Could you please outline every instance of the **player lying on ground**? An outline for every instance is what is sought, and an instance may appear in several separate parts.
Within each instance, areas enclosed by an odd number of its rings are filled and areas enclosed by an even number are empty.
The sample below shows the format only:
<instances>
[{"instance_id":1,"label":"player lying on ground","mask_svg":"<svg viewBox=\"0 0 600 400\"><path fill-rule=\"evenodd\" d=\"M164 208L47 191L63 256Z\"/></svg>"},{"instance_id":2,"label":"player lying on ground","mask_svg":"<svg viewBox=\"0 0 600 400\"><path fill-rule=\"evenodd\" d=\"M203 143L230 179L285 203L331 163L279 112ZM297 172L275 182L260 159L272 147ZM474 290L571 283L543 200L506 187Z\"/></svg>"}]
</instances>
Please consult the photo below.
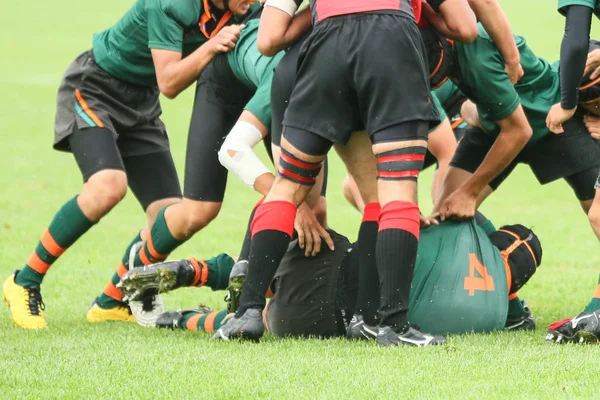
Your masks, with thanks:
<instances>
[{"instance_id":1,"label":"player lying on ground","mask_svg":"<svg viewBox=\"0 0 600 400\"><path fill-rule=\"evenodd\" d=\"M506 226L488 235L473 222L447 222L422 231L412 285L409 318L427 332L441 333L489 332L502 329L534 329L535 325L530 312L522 304L508 301L530 278L540 264L542 255L541 245L534 233L520 225ZM324 247L316 257L306 258L295 240L291 242L270 287L272 296L264 315L267 328L276 336L319 337L347 336L354 339L375 339L378 328L351 320L357 306L358 274L358 259L355 244L351 245L345 237L330 230L335 246L335 251ZM206 262L193 259L154 264L146 268L134 268L123 277L122 286L126 294L143 297L144 292L158 290L164 292L187 286L207 286L214 290L222 288L223 277L231 271L231 262L219 264L223 271L214 271L214 258ZM168 311L156 320L156 326L213 332L218 331L228 311L195 310ZM243 275L247 271L233 270L232 277ZM218 287L210 282L222 282ZM376 306L370 309L377 312Z\"/></svg>"},{"instance_id":2,"label":"player lying on ground","mask_svg":"<svg viewBox=\"0 0 600 400\"><path fill-rule=\"evenodd\" d=\"M443 178L456 149L457 143L462 137L467 126L460 114L461 107L466 98L451 81L446 81L441 87L433 91L434 97L442 121L429 134L427 152L424 161L423 169L436 165L431 192L432 200L435 204ZM343 191L345 199L363 215L365 205L352 177L347 174L343 184Z\"/></svg>"},{"instance_id":3,"label":"player lying on ground","mask_svg":"<svg viewBox=\"0 0 600 400\"><path fill-rule=\"evenodd\" d=\"M558 11L565 16L565 31L560 50L560 82L561 92L560 103L553 105L546 119L547 127L554 133L563 133L562 124L570 119L576 113L578 102L578 90L584 74L593 73L592 80L600 76L600 71L594 72L600 64L597 60L589 59L587 55L593 14L600 18L600 0L558 0Z\"/></svg>"},{"instance_id":4,"label":"player lying on ground","mask_svg":"<svg viewBox=\"0 0 600 400\"><path fill-rule=\"evenodd\" d=\"M146 213L149 227L162 216L158 211L182 197L165 127L159 118L161 113L159 94L173 98L195 81L202 70L217 53L226 52L235 46L241 27L236 25L249 8L250 0L180 0L155 0L150 2L138 0L116 24L95 36L92 49L81 54L66 71L58 90L54 149L72 152L83 177L83 191L63 205L57 213L24 266L7 279L3 287L4 297L10 308L14 323L22 328L35 329L48 327L42 311L44 305L40 292L40 285L49 268L60 256L118 203L125 196L128 184ZM112 311L105 313L95 303L90 310L87 318L93 322L107 318L132 319L126 306L119 301L120 296L114 285L127 269L129 248L115 275L98 302ZM145 230L134 238L132 245L147 236ZM164 259L150 243L155 260Z\"/></svg>"},{"instance_id":5,"label":"player lying on ground","mask_svg":"<svg viewBox=\"0 0 600 400\"><path fill-rule=\"evenodd\" d=\"M582 339L581 334L585 336L585 332L597 330L600 325L600 277L591 300L585 307L582 312L575 317L554 323L550 325L547 339L558 343L577 342L586 342L588 338L594 341L594 337L587 336ZM592 79L593 71L587 73L580 85L579 102L581 111L576 111L579 115L584 109L590 113L583 118L593 139L600 140L600 79L596 76ZM595 196L588 214L589 221L596 235L600 240L600 175L595 184ZM589 54L590 59L600 59L600 42L592 41L589 49L593 49Z\"/></svg>"}]
</instances>

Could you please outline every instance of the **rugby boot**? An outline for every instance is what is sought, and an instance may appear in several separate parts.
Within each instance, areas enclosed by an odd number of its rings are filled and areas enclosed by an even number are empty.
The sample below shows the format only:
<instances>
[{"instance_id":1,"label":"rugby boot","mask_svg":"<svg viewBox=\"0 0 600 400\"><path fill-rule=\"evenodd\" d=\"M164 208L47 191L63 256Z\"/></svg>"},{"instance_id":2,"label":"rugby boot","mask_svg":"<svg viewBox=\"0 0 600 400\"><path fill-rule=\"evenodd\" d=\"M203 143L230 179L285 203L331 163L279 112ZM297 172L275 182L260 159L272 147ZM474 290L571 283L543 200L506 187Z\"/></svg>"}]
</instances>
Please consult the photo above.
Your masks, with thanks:
<instances>
[{"instance_id":1,"label":"rugby boot","mask_svg":"<svg viewBox=\"0 0 600 400\"><path fill-rule=\"evenodd\" d=\"M376 326L371 326L366 324L363 319L362 315L354 314L347 328L346 333L347 338L355 340L365 340L376 339L378 335L378 330Z\"/></svg>"},{"instance_id":2,"label":"rugby boot","mask_svg":"<svg viewBox=\"0 0 600 400\"><path fill-rule=\"evenodd\" d=\"M581 313L576 317L553 323L549 327L549 331L545 338L547 341L551 341L557 343L598 343L600 332L599 322L600 310L595 312Z\"/></svg>"},{"instance_id":3,"label":"rugby boot","mask_svg":"<svg viewBox=\"0 0 600 400\"><path fill-rule=\"evenodd\" d=\"M164 313L160 315L156 321L156 327L159 328L182 329L186 327L181 325L181 322L186 315L190 313L205 314L209 314L212 310L205 308L198 308L200 309L177 310Z\"/></svg>"},{"instance_id":4,"label":"rugby boot","mask_svg":"<svg viewBox=\"0 0 600 400\"><path fill-rule=\"evenodd\" d=\"M111 308L106 309L99 306L97 302L99 298L96 298L92 303L89 308L87 314L87 318L88 322L94 323L98 322L115 321L119 321L134 322L135 318L132 313L129 307L125 304Z\"/></svg>"},{"instance_id":5,"label":"rugby boot","mask_svg":"<svg viewBox=\"0 0 600 400\"><path fill-rule=\"evenodd\" d=\"M160 293L166 293L181 287L192 286L196 276L196 271L189 259L180 261L168 261L141 267L131 268L122 278L117 287L122 291L125 300L137 301L150 295L154 295Z\"/></svg>"},{"instance_id":6,"label":"rugby boot","mask_svg":"<svg viewBox=\"0 0 600 400\"><path fill-rule=\"evenodd\" d=\"M43 312L45 306L42 299L39 286L26 288L15 283L15 278L19 271L17 270L3 283L3 296L5 301L11 312L12 317L14 324L22 328L35 330L48 328Z\"/></svg>"},{"instance_id":7,"label":"rugby boot","mask_svg":"<svg viewBox=\"0 0 600 400\"><path fill-rule=\"evenodd\" d=\"M262 310L252 308L245 311L245 312L239 319L234 316L226 320L226 321L217 332L213 335L213 339L223 340L238 339L246 339L254 341L258 341L262 336L265 330L262 319Z\"/></svg>"},{"instance_id":8,"label":"rugby boot","mask_svg":"<svg viewBox=\"0 0 600 400\"><path fill-rule=\"evenodd\" d=\"M229 279L229 284L226 289L227 293L224 299L227 305L226 308L228 313L236 313L239 307L239 300L241 295L243 284L248 268L248 260L240 260L233 265Z\"/></svg>"},{"instance_id":9,"label":"rugby boot","mask_svg":"<svg viewBox=\"0 0 600 400\"><path fill-rule=\"evenodd\" d=\"M134 316L137 323L143 327L154 327L159 316L164 313L164 302L162 296L159 294L152 295L151 293L147 293L145 297L138 301L130 301L129 304L131 311Z\"/></svg>"},{"instance_id":10,"label":"rugby boot","mask_svg":"<svg viewBox=\"0 0 600 400\"><path fill-rule=\"evenodd\" d=\"M522 301L523 306L525 313L518 317L511 318L507 318L504 330L517 331L528 331L535 330L535 321L533 316L530 310L527 306L525 301Z\"/></svg>"},{"instance_id":11,"label":"rugby boot","mask_svg":"<svg viewBox=\"0 0 600 400\"><path fill-rule=\"evenodd\" d=\"M376 341L379 346L401 346L403 345L420 347L434 345L441 345L446 343L446 338L442 336L434 336L422 333L414 327L410 326L400 333L395 332L392 328L387 326L385 327L379 327Z\"/></svg>"}]
</instances>

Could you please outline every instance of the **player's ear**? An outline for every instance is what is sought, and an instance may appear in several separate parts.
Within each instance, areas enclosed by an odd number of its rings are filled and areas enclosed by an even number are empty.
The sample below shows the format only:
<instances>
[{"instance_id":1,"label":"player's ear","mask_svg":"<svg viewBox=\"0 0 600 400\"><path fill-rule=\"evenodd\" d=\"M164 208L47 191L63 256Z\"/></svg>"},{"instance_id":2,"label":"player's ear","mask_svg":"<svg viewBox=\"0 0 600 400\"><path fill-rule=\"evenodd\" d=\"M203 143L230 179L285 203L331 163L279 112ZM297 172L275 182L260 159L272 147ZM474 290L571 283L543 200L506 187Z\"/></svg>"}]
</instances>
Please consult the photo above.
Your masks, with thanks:
<instances>
[{"instance_id":1,"label":"player's ear","mask_svg":"<svg viewBox=\"0 0 600 400\"><path fill-rule=\"evenodd\" d=\"M454 41L445 37L430 27L420 27L420 32L425 46L427 58L431 89L435 89L441 86L450 76L454 74L456 66L456 60L454 52Z\"/></svg>"}]
</instances>

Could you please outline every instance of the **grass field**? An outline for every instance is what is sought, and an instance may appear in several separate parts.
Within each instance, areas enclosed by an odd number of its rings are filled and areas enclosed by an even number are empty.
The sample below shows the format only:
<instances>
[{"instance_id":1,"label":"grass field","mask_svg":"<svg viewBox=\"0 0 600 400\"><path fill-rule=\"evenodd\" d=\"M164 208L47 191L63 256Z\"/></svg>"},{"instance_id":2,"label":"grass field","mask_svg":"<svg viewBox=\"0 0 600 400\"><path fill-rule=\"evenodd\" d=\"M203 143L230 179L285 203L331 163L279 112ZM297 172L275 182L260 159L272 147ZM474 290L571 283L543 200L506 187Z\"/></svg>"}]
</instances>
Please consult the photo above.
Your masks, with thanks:
<instances>
[{"instance_id":1,"label":"grass field","mask_svg":"<svg viewBox=\"0 0 600 400\"><path fill-rule=\"evenodd\" d=\"M546 324L578 313L594 290L600 263L598 244L569 187L562 182L540 187L527 169L520 167L482 209L496 224L519 223L533 227L544 245L544 264L520 295L528 300L539 325L533 333L502 333L451 337L449 346L424 349L381 349L372 344L357 344L339 340L292 341L267 337L261 344L214 343L207 335L142 329L134 324L89 325L85 318L88 305L99 293L117 265L124 247L146 221L132 194L55 264L45 281L43 292L50 329L42 332L25 332L13 326L7 308L0 305L0 398L428 398L599 398L597 361L600 356L600 346L556 346L543 341ZM56 90L63 71L78 54L91 46L91 34L112 24L129 5L130 1L77 2L59 0L5 3L1 14L0 69L0 148L4 149L0 164L0 279L21 267L56 210L81 189L80 175L71 156L51 151ZM220 218L174 253L173 258L190 256L209 257L222 251L237 255L246 224L247 212L258 196L232 177ZM515 31L525 36L536 53L551 60L557 59L564 22L555 10L556 0L504 0L504 5ZM174 101L163 100L164 120L169 128L173 152L179 171L183 171L184 151L193 91L189 90ZM360 218L345 202L339 190L344 172L338 160L333 161L328 197L330 225L354 239ZM203 303L222 308L223 292L185 290L166 296L167 308L188 307ZM432 173L424 172L421 187L422 208L430 209L428 190Z\"/></svg>"}]
</instances>

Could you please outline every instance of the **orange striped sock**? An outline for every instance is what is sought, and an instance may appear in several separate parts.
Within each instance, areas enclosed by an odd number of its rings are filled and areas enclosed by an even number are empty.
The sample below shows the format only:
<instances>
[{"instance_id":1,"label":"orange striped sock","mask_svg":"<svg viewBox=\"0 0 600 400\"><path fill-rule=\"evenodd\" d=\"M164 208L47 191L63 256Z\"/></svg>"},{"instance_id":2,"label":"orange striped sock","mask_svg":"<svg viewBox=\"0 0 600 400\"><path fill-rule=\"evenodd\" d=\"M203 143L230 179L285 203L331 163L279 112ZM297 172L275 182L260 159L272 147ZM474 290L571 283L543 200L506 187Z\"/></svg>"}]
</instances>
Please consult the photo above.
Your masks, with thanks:
<instances>
[{"instance_id":1,"label":"orange striped sock","mask_svg":"<svg viewBox=\"0 0 600 400\"><path fill-rule=\"evenodd\" d=\"M227 310L222 310L220 311L212 311L208 313L190 313L186 315L180 324L185 329L195 331L204 331L209 333L213 333L220 328L224 319L227 314Z\"/></svg>"},{"instance_id":2,"label":"orange striped sock","mask_svg":"<svg viewBox=\"0 0 600 400\"><path fill-rule=\"evenodd\" d=\"M160 210L148 236L147 241L136 257L134 262L135 266L147 265L163 261L167 258L169 254L185 241L176 239L170 232L164 215L166 208Z\"/></svg>"}]
</instances>

